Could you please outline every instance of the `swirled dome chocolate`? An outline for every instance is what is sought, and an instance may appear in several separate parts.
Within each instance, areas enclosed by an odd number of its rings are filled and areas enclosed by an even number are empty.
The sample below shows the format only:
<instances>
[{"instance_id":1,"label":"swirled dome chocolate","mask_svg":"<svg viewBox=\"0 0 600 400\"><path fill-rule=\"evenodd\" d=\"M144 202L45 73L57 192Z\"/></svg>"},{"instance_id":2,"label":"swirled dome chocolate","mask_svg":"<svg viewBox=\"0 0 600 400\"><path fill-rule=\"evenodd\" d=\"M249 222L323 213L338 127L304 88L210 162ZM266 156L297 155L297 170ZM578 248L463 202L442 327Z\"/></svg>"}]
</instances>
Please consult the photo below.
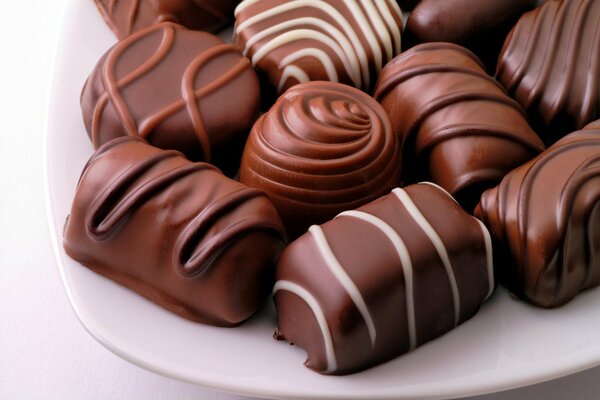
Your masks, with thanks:
<instances>
[{"instance_id":1,"label":"swirled dome chocolate","mask_svg":"<svg viewBox=\"0 0 600 400\"><path fill-rule=\"evenodd\" d=\"M274 294L279 324L276 337L304 347L308 355L305 366L324 374L345 374L358 371L394 358L442 335L473 316L494 288L491 241L487 230L480 221L469 215L442 189L430 184L416 184L393 192L356 210L347 211L321 226L312 226L307 233L289 245L283 252L277 264Z\"/></svg>"},{"instance_id":2,"label":"swirled dome chocolate","mask_svg":"<svg viewBox=\"0 0 600 400\"><path fill-rule=\"evenodd\" d=\"M368 91L374 84L378 73L386 63L399 53L401 48L402 14L395 0L361 0L355 1L333 0L245 0L236 8L236 23L234 41L251 60L270 92L282 93L295 84L310 81L323 80L348 84Z\"/></svg>"},{"instance_id":3,"label":"swirled dome chocolate","mask_svg":"<svg viewBox=\"0 0 600 400\"><path fill-rule=\"evenodd\" d=\"M118 38L122 39L131 34L159 22L170 21L181 24L191 29L215 32L224 27L233 19L233 11L240 0L93 0L108 25Z\"/></svg>"},{"instance_id":4,"label":"swirled dome chocolate","mask_svg":"<svg viewBox=\"0 0 600 400\"><path fill-rule=\"evenodd\" d=\"M489 73L494 73L501 48L509 32L522 14L536 6L538 0L423 0L414 9L408 19L405 34L405 46L412 46L420 43L435 42L450 42L467 47L481 59Z\"/></svg>"},{"instance_id":5,"label":"swirled dome chocolate","mask_svg":"<svg viewBox=\"0 0 600 400\"><path fill-rule=\"evenodd\" d=\"M237 325L251 316L269 293L273 283L273 266L284 244L284 230L276 211L263 193L245 186L224 176L210 164L189 162L181 153L171 150L160 150L135 137L122 137L109 142L96 151L86 165L78 184L70 215L65 226L63 245L67 254L90 269L123 285L167 309L187 319L219 326Z\"/></svg>"},{"instance_id":6,"label":"swirled dome chocolate","mask_svg":"<svg viewBox=\"0 0 600 400\"><path fill-rule=\"evenodd\" d=\"M283 94L272 108L258 120L253 128L245 148L240 169L240 182L265 191L277 209L290 235L294 237L304 233L310 225L325 222L340 212L358 207L388 192L399 183L401 165L399 144L391 128L389 118L379 104L363 92L343 84L327 82L310 82L293 87Z\"/></svg>"},{"instance_id":7,"label":"swirled dome chocolate","mask_svg":"<svg viewBox=\"0 0 600 400\"><path fill-rule=\"evenodd\" d=\"M102 57L88 79L82 91L81 102L85 126L95 148L117 137L127 135L138 136L161 148L178 150L194 161L205 161L215 164L230 176L237 172L244 142L259 113L260 105L260 90L258 80L249 62L235 47L208 33L189 30L174 23L161 23L136 33L119 42Z\"/></svg>"},{"instance_id":8,"label":"swirled dome chocolate","mask_svg":"<svg viewBox=\"0 0 600 400\"><path fill-rule=\"evenodd\" d=\"M485 192L475 213L489 228L495 242L497 258L496 268L504 284L517 295L536 305L544 307L555 307L567 303L582 291L600 284L600 186L600 127L588 129L567 135L535 159L508 174L497 187Z\"/></svg>"},{"instance_id":9,"label":"swirled dome chocolate","mask_svg":"<svg viewBox=\"0 0 600 400\"><path fill-rule=\"evenodd\" d=\"M600 2L595 0L570 0L568 1L550 1L523 16L507 38L502 52L498 61L497 78L514 98L524 107L531 119L536 131L542 135L547 143L551 143L568 133L582 128L590 122L600 117L600 43L598 27L600 23Z\"/></svg>"},{"instance_id":10,"label":"swirled dome chocolate","mask_svg":"<svg viewBox=\"0 0 600 400\"><path fill-rule=\"evenodd\" d=\"M486 74L480 62L475 55L463 47L449 43L430 43L417 46L397 57L385 67L380 76L374 96L383 106L391 118L394 129L401 139L404 153L406 179L408 183L429 180L438 184L451 193L468 211L472 211L484 190L497 185L508 172L532 158L544 149L542 141L531 128L520 105L508 97L501 86L492 78Z\"/></svg>"}]
</instances>

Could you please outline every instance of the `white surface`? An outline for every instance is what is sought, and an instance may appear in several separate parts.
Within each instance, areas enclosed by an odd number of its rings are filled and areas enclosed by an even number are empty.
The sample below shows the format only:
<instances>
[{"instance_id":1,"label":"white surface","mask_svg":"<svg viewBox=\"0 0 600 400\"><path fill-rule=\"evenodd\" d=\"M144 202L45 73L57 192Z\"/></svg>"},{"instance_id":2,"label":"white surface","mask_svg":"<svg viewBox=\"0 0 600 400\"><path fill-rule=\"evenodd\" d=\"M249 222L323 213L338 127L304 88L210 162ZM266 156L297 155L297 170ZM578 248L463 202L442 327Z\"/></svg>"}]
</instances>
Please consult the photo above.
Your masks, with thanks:
<instances>
[{"instance_id":1,"label":"white surface","mask_svg":"<svg viewBox=\"0 0 600 400\"><path fill-rule=\"evenodd\" d=\"M241 398L172 380L147 372L120 359L99 345L82 328L69 305L53 260L43 205L42 174L42 135L45 128L45 112L53 59L64 1L31 0L27 2L4 2L2 14L4 18L0 28L0 46L3 56L0 65L0 121L4 139L0 149L0 266L0 399L219 399L228 400ZM495 395L483 396L478 399L596 399L600 390L600 368L591 370L544 384ZM529 349L513 349L513 353L525 350L527 357L553 350L543 348L544 337L554 334L550 331ZM510 331L515 321L505 318L505 329ZM597 313L590 315L590 326L598 323ZM485 332L492 340L498 332ZM589 343L590 348L598 345L597 340ZM579 351L585 352L587 347L585 343ZM580 328L589 331L589 325Z\"/></svg>"}]
</instances>

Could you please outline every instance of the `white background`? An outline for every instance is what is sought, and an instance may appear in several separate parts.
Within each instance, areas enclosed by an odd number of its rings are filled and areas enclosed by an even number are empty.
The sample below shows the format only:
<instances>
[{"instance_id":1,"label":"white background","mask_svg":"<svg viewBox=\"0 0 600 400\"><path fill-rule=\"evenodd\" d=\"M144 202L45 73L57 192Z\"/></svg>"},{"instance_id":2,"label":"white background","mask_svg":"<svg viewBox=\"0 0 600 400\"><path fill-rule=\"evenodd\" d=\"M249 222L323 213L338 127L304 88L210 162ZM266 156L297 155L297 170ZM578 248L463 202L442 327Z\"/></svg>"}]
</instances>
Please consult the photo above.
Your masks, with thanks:
<instances>
[{"instance_id":1,"label":"white background","mask_svg":"<svg viewBox=\"0 0 600 400\"><path fill-rule=\"evenodd\" d=\"M0 399L188 399L229 400L242 398L175 381L151 373L125 362L96 343L80 325L69 305L54 262L46 222L42 184L42 137L44 132L48 96L51 85L53 60L58 47L58 35L66 0L31 0L27 1L3 1L1 11L0 42L0 124L2 141L0 147ZM582 373L543 384L498 394L477 397L478 400L515 399L600 399L600 367Z\"/></svg>"}]
</instances>

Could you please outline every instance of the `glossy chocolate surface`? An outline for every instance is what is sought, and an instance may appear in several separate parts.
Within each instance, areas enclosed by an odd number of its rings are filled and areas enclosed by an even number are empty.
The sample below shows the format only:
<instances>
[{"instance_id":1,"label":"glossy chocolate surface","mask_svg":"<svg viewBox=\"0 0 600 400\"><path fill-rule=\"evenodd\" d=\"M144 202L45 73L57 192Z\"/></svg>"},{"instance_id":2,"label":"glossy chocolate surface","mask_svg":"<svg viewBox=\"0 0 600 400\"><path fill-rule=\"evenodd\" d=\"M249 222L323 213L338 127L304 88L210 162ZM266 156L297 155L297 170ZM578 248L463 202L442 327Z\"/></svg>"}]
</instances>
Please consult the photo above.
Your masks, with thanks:
<instances>
[{"instance_id":1,"label":"glossy chocolate surface","mask_svg":"<svg viewBox=\"0 0 600 400\"><path fill-rule=\"evenodd\" d=\"M403 354L449 331L475 314L483 300L490 295L494 287L491 240L483 224L469 215L442 189L431 184L422 183L399 189L357 210L345 212L323 225L310 227L310 231L289 245L282 254L276 267L275 300L279 323L276 337L297 344L306 350L308 355L306 366L322 374L345 374L359 371Z\"/></svg>"},{"instance_id":2,"label":"glossy chocolate surface","mask_svg":"<svg viewBox=\"0 0 600 400\"><path fill-rule=\"evenodd\" d=\"M380 105L369 96L358 90L343 84L327 82L311 82L295 86L282 95L277 102L254 126L245 148L240 171L240 182L265 191L277 209L291 237L296 237L304 233L310 225L323 223L343 211L361 206L388 192L399 184L401 168L400 148L387 115Z\"/></svg>"},{"instance_id":3,"label":"glossy chocolate surface","mask_svg":"<svg viewBox=\"0 0 600 400\"><path fill-rule=\"evenodd\" d=\"M507 89L510 95L523 106L532 120L533 125L547 143L551 143L568 133L582 128L590 122L600 117L600 32L600 2L595 0L570 0L568 1L548 1L542 6L524 15L508 37L498 63L497 78Z\"/></svg>"},{"instance_id":4,"label":"glossy chocolate surface","mask_svg":"<svg viewBox=\"0 0 600 400\"><path fill-rule=\"evenodd\" d=\"M489 227L495 242L496 268L504 284L517 295L536 305L544 307L555 307L567 303L583 290L600 284L600 185L600 129L591 126L587 129L567 135L539 156L506 176L498 187L484 193L475 214Z\"/></svg>"},{"instance_id":5,"label":"glossy chocolate surface","mask_svg":"<svg viewBox=\"0 0 600 400\"><path fill-rule=\"evenodd\" d=\"M449 43L431 43L417 46L397 57L385 67L380 76L374 96L383 106L391 118L394 130L402 141L405 163L404 170L407 183L425 180L431 180L450 192L469 212L473 210L483 190L497 185L508 172L532 158L544 149L543 143L528 124L525 114L519 104L508 97L501 86L492 78L486 75L478 59L468 49Z\"/></svg>"},{"instance_id":6,"label":"glossy chocolate surface","mask_svg":"<svg viewBox=\"0 0 600 400\"><path fill-rule=\"evenodd\" d=\"M169 21L181 24L191 29L215 32L223 28L233 20L233 11L240 0L93 0L108 25L118 38L122 39L133 33L146 28L156 23Z\"/></svg>"},{"instance_id":7,"label":"glossy chocolate surface","mask_svg":"<svg viewBox=\"0 0 600 400\"><path fill-rule=\"evenodd\" d=\"M237 172L244 142L260 110L260 90L258 80L249 62L235 47L208 33L189 30L174 23L162 23L138 32L119 42L103 56L88 79L82 91L81 104L86 128L95 148L116 137L127 135L142 137L157 147L182 151L192 160L212 162L232 177Z\"/></svg>"},{"instance_id":8,"label":"glossy chocolate surface","mask_svg":"<svg viewBox=\"0 0 600 400\"><path fill-rule=\"evenodd\" d=\"M269 293L273 282L273 266L284 244L283 227L275 210L263 193L227 178L210 164L189 162L181 153L171 150L160 150L135 137L122 137L114 140L101 147L89 160L82 174L65 228L63 245L69 256L89 268L133 290L170 311L190 320L221 326L237 325L251 316Z\"/></svg>"},{"instance_id":9,"label":"glossy chocolate surface","mask_svg":"<svg viewBox=\"0 0 600 400\"><path fill-rule=\"evenodd\" d=\"M379 72L387 62L400 52L402 27L401 12L395 0L361 0L357 1L331 0L244 0L236 10L236 24L234 41L252 61L266 87L265 92L274 97L297 83L321 80L345 83L363 90L372 89Z\"/></svg>"},{"instance_id":10,"label":"glossy chocolate surface","mask_svg":"<svg viewBox=\"0 0 600 400\"><path fill-rule=\"evenodd\" d=\"M420 43L435 42L450 42L467 47L477 55L484 63L489 73L494 73L499 53L506 37L520 16L526 11L535 7L538 0L423 0L414 9L407 22L405 44L409 47Z\"/></svg>"}]
</instances>

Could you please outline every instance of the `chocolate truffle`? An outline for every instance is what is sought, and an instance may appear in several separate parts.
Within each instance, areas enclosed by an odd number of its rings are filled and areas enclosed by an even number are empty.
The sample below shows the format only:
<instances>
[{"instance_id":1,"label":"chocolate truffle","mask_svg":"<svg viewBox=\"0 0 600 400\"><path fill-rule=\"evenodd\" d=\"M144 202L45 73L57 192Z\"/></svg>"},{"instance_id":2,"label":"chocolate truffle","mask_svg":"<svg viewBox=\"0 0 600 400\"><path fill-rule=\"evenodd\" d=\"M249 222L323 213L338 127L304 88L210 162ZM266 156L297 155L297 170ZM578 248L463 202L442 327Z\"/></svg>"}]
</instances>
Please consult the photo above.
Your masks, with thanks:
<instances>
[{"instance_id":1,"label":"chocolate truffle","mask_svg":"<svg viewBox=\"0 0 600 400\"><path fill-rule=\"evenodd\" d=\"M269 112L262 116L253 128L245 148L240 169L240 182L265 191L277 209L291 237L296 237L304 233L310 225L323 223L343 211L361 206L379 197L398 185L401 169L400 150L398 141L393 133L389 119L380 105L369 96L358 90L343 84L327 82L310 82L293 87L283 94Z\"/></svg>"},{"instance_id":2,"label":"chocolate truffle","mask_svg":"<svg viewBox=\"0 0 600 400\"><path fill-rule=\"evenodd\" d=\"M428 184L415 184L404 189L395 189L392 193L356 210L345 212L323 226L312 226L309 231L285 249L277 263L274 293L279 325L276 337L304 347L308 355L306 366L322 374L348 374L384 362L409 351L447 332L473 316L494 288L491 239L488 232L481 222L467 214L442 188Z\"/></svg>"},{"instance_id":3,"label":"chocolate truffle","mask_svg":"<svg viewBox=\"0 0 600 400\"><path fill-rule=\"evenodd\" d=\"M567 135L535 159L508 174L498 187L485 191L475 213L489 228L495 243L497 272L504 285L517 295L536 305L543 307L557 307L570 301L581 291L600 284L600 170L600 129L591 129Z\"/></svg>"},{"instance_id":4,"label":"chocolate truffle","mask_svg":"<svg viewBox=\"0 0 600 400\"><path fill-rule=\"evenodd\" d=\"M122 39L131 34L159 22L170 21L181 24L191 29L215 32L226 26L233 18L233 11L240 0L94 0L95 4L108 25L118 38Z\"/></svg>"},{"instance_id":5,"label":"chocolate truffle","mask_svg":"<svg viewBox=\"0 0 600 400\"><path fill-rule=\"evenodd\" d=\"M506 41L498 62L497 78L506 88L509 94L523 106L532 120L533 126L547 143L551 143L568 133L582 128L588 123L600 117L600 30L600 2L595 0L571 0L567 1L549 1L535 10L524 15L513 29Z\"/></svg>"},{"instance_id":6,"label":"chocolate truffle","mask_svg":"<svg viewBox=\"0 0 600 400\"><path fill-rule=\"evenodd\" d=\"M260 76L270 88L267 92L281 93L295 84L310 81L322 80L345 83L364 90L372 88L378 73L386 63L399 53L401 48L402 14L395 0L363 0L355 1L333 0L245 0L236 9L236 23L234 41L252 61Z\"/></svg>"},{"instance_id":7,"label":"chocolate truffle","mask_svg":"<svg viewBox=\"0 0 600 400\"><path fill-rule=\"evenodd\" d=\"M394 129L401 139L404 153L406 178L407 182L431 180L450 192L468 211L472 211L484 190L498 184L505 174L532 158L544 149L543 143L528 124L525 114L519 104L508 97L501 86L492 78L486 75L478 59L468 49L449 43L432 43L417 46L397 57L384 68L378 81L375 96L391 118Z\"/></svg>"},{"instance_id":8,"label":"chocolate truffle","mask_svg":"<svg viewBox=\"0 0 600 400\"><path fill-rule=\"evenodd\" d=\"M409 47L416 44L430 42L450 42L467 47L480 57L489 72L494 73L498 57L505 39L513 26L524 12L535 7L538 0L423 0L415 8L408 19L405 34L405 45Z\"/></svg>"},{"instance_id":9,"label":"chocolate truffle","mask_svg":"<svg viewBox=\"0 0 600 400\"><path fill-rule=\"evenodd\" d=\"M251 316L269 293L273 283L273 266L284 244L282 224L275 210L263 193L227 178L210 164L189 162L181 153L171 150L160 150L135 137L122 137L105 144L89 160L80 178L64 234L64 248L69 256L92 270L125 286L163 307L187 319L219 326L237 325Z\"/></svg>"},{"instance_id":10,"label":"chocolate truffle","mask_svg":"<svg viewBox=\"0 0 600 400\"><path fill-rule=\"evenodd\" d=\"M136 33L119 42L101 58L83 88L81 102L85 126L95 148L116 137L127 135L142 137L157 147L182 151L192 160L209 162L218 166L228 175L235 175L247 135L258 116L260 108L260 90L257 77L249 62L235 47L208 33L189 30L174 23L161 23Z\"/></svg>"}]
</instances>

